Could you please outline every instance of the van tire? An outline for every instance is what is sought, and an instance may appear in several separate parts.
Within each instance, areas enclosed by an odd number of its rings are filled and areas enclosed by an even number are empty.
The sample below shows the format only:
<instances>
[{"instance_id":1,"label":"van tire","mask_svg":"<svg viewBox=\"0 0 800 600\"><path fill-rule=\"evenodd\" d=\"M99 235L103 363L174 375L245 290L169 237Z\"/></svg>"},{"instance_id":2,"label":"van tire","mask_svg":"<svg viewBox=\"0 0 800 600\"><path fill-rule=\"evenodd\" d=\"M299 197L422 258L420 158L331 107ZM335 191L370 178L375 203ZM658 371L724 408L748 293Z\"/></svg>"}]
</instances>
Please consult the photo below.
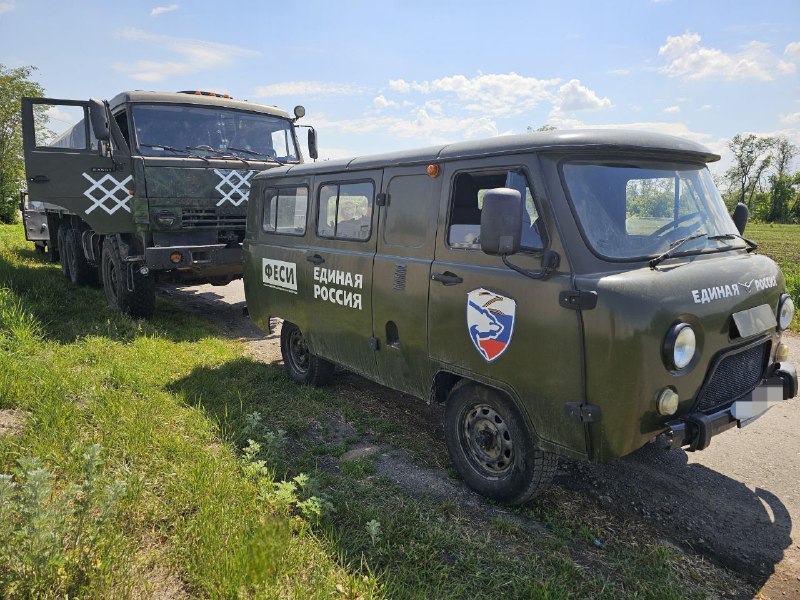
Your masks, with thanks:
<instances>
[{"instance_id":1,"label":"van tire","mask_svg":"<svg viewBox=\"0 0 800 600\"><path fill-rule=\"evenodd\" d=\"M98 270L90 264L86 258L80 238L80 232L72 228L68 228L65 234L65 241L66 255L69 271L69 275L73 284L82 286L85 285L96 285L98 280Z\"/></svg>"},{"instance_id":2,"label":"van tire","mask_svg":"<svg viewBox=\"0 0 800 600\"><path fill-rule=\"evenodd\" d=\"M525 503L541 492L550 484L557 465L557 455L536 448L530 429L517 406L504 393L472 382L465 381L455 386L448 397L445 409L445 436L450 457L460 475L473 490L506 505L517 505Z\"/></svg>"},{"instance_id":3,"label":"van tire","mask_svg":"<svg viewBox=\"0 0 800 600\"><path fill-rule=\"evenodd\" d=\"M155 282L153 277L143 275L134 268L133 275L133 290L128 290L127 279L127 265L123 263L116 238L106 237L103 243L100 270L107 302L109 307L127 314L134 318L148 318L152 316L155 310Z\"/></svg>"},{"instance_id":4,"label":"van tire","mask_svg":"<svg viewBox=\"0 0 800 600\"><path fill-rule=\"evenodd\" d=\"M326 384L332 378L335 368L333 364L311 353L303 336L298 326L288 321L284 321L281 330L281 352L285 368L290 377L297 383L320 387Z\"/></svg>"},{"instance_id":5,"label":"van tire","mask_svg":"<svg viewBox=\"0 0 800 600\"><path fill-rule=\"evenodd\" d=\"M67 225L63 224L59 226L57 234L57 241L59 261L62 273L64 277L71 280L71 277L69 269L69 262L67 257L66 244L66 235L69 228Z\"/></svg>"}]
</instances>

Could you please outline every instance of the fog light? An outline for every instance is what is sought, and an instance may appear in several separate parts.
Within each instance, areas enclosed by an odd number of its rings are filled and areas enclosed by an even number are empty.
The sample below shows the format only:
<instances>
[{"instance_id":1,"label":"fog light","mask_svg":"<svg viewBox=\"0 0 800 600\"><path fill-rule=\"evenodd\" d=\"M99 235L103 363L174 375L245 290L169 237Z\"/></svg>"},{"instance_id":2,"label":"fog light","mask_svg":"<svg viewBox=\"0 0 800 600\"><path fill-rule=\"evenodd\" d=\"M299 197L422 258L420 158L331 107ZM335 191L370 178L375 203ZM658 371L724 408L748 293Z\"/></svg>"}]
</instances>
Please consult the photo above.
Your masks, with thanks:
<instances>
[{"instance_id":1,"label":"fog light","mask_svg":"<svg viewBox=\"0 0 800 600\"><path fill-rule=\"evenodd\" d=\"M181 252L177 251L170 253L170 261L175 264L182 262L183 258L183 256Z\"/></svg>"},{"instance_id":2,"label":"fog light","mask_svg":"<svg viewBox=\"0 0 800 600\"><path fill-rule=\"evenodd\" d=\"M784 362L788 360L789 352L789 348L787 344L780 342L777 346L775 354L775 362Z\"/></svg>"},{"instance_id":3,"label":"fog light","mask_svg":"<svg viewBox=\"0 0 800 600\"><path fill-rule=\"evenodd\" d=\"M666 416L674 415L677 412L679 400L678 394L672 388L665 388L659 395L657 401L657 409L660 414Z\"/></svg>"}]
</instances>

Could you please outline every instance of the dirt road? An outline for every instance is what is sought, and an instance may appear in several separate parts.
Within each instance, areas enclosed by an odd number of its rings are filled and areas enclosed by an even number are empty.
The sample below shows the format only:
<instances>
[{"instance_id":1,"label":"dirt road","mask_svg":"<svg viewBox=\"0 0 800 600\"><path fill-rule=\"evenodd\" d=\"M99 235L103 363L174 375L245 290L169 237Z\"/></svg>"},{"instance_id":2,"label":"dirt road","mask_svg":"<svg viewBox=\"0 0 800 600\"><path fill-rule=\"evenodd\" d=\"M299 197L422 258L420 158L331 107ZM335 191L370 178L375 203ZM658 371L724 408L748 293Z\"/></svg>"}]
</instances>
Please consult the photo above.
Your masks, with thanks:
<instances>
[{"instance_id":1,"label":"dirt road","mask_svg":"<svg viewBox=\"0 0 800 600\"><path fill-rule=\"evenodd\" d=\"M744 429L734 429L714 438L710 448L702 452L666 451L651 445L622 460L602 465L561 460L555 484L585 495L614 513L643 520L659 529L669 539L741 574L754 585L763 586L763 595L769 598L800 598L800 435L800 397L771 409L767 414ZM230 335L243 341L254 356L266 363L280 362L280 353L276 336L265 336L241 313L245 302L241 281L223 287L201 286L164 286L161 293L219 322ZM401 395L348 375L335 387L378 389L374 397L393 406L409 400ZM419 424L433 444L443 444L441 427L430 423L429 408L419 407ZM790 346L790 359L800 365L800 335L785 336Z\"/></svg>"}]
</instances>

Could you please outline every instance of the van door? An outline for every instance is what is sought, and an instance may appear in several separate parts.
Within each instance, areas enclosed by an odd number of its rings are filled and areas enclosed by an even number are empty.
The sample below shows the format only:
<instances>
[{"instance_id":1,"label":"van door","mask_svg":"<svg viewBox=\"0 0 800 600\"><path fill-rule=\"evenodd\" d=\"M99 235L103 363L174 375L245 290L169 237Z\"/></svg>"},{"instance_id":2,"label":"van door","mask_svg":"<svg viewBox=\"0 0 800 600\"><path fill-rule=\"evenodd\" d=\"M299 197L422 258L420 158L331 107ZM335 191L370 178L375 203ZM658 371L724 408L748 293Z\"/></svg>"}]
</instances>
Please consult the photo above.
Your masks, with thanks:
<instances>
[{"instance_id":1,"label":"van door","mask_svg":"<svg viewBox=\"0 0 800 600\"><path fill-rule=\"evenodd\" d=\"M581 453L586 450L583 426L565 417L564 403L582 401L582 361L577 312L560 306L559 293L571 289L567 262L559 245L552 219L542 213L541 192L532 186L532 170L529 165L511 162L515 156L445 164L443 175L449 189L444 189L434 261L431 268L428 325L430 356L443 368L459 373L468 373L477 380L505 390L520 403L529 416L539 438ZM540 270L542 249L556 248L561 255L561 268L546 279L533 280L506 267L500 258L483 254L479 244L481 206L484 191L499 187L511 187L519 190L526 201L522 241L524 250L508 259L531 272Z\"/></svg>"},{"instance_id":2,"label":"van door","mask_svg":"<svg viewBox=\"0 0 800 600\"><path fill-rule=\"evenodd\" d=\"M425 167L416 167L387 169L384 173L384 206L380 207L380 218L373 281L373 319L375 335L379 341L376 357L381 382L390 387L421 397L429 396L432 375L428 355L427 329L428 325L427 300L441 190L441 178L432 178L426 173Z\"/></svg>"},{"instance_id":3,"label":"van door","mask_svg":"<svg viewBox=\"0 0 800 600\"><path fill-rule=\"evenodd\" d=\"M88 102L42 98L23 98L22 103L23 142L29 198L33 202L46 202L78 215L98 233L117 233L134 230L131 214L131 199L134 193L133 175L129 150L115 121L110 119L110 124L115 157L101 156L90 124ZM46 117L50 125L41 123Z\"/></svg>"},{"instance_id":4,"label":"van door","mask_svg":"<svg viewBox=\"0 0 800 600\"><path fill-rule=\"evenodd\" d=\"M304 299L309 305L308 328L304 333L313 352L364 376L375 379L377 375L375 356L376 341L373 337L372 273L376 247L378 214L374 209L375 199L382 183L382 172L378 170L318 177L315 181L315 233L302 263L305 277L311 284L310 297Z\"/></svg>"}]
</instances>

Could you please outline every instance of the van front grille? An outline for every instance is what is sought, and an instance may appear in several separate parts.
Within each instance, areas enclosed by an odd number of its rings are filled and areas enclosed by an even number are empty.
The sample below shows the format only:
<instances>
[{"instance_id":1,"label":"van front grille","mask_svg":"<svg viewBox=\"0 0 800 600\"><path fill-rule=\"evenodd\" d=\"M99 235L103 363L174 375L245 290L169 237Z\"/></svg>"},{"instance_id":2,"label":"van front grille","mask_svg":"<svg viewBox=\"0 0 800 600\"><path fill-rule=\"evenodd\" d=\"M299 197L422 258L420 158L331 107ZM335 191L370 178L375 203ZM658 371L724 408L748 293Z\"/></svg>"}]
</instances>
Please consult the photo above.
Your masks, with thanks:
<instances>
[{"instance_id":1,"label":"van front grille","mask_svg":"<svg viewBox=\"0 0 800 600\"><path fill-rule=\"evenodd\" d=\"M192 208L183 210L181 224L182 228L220 228L245 229L246 215L218 214L217 209L202 209Z\"/></svg>"},{"instance_id":2,"label":"van front grille","mask_svg":"<svg viewBox=\"0 0 800 600\"><path fill-rule=\"evenodd\" d=\"M754 389L761 380L765 369L770 345L769 340L748 349L725 356L720 360L713 372L710 379L703 388L698 399L697 410L708 413L723 408Z\"/></svg>"}]
</instances>

